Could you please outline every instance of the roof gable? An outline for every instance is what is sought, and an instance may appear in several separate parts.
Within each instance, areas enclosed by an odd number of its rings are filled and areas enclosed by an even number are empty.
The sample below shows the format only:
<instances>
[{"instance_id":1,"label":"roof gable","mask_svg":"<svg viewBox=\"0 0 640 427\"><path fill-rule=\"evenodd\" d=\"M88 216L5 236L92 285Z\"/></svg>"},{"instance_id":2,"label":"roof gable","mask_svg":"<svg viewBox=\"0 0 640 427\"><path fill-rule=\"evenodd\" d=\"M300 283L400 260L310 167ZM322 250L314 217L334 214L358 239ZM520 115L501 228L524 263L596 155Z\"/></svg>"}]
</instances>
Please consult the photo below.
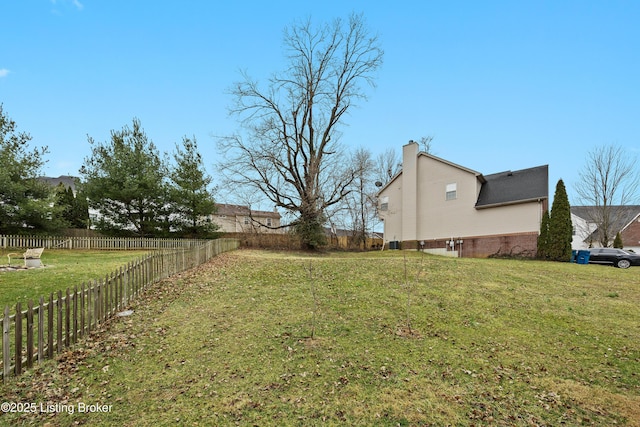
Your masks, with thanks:
<instances>
[{"instance_id":1,"label":"roof gable","mask_svg":"<svg viewBox=\"0 0 640 427\"><path fill-rule=\"evenodd\" d=\"M507 171L484 176L485 181L482 186L476 204L476 208L484 208L503 205L520 203L543 199L548 199L548 165L513 171Z\"/></svg>"},{"instance_id":2,"label":"roof gable","mask_svg":"<svg viewBox=\"0 0 640 427\"><path fill-rule=\"evenodd\" d=\"M418 152L418 160L421 156L426 157L442 163L469 173L475 175L478 180L483 183L485 179L481 173L441 158L425 152ZM402 170L398 171L387 183L382 186L378 192L380 194L403 174Z\"/></svg>"},{"instance_id":3,"label":"roof gable","mask_svg":"<svg viewBox=\"0 0 640 427\"><path fill-rule=\"evenodd\" d=\"M456 168L474 175L482 180L483 180L481 173L463 166L457 164L446 160L425 152L421 152L417 155L419 159L421 156L426 157L447 165Z\"/></svg>"}]
</instances>

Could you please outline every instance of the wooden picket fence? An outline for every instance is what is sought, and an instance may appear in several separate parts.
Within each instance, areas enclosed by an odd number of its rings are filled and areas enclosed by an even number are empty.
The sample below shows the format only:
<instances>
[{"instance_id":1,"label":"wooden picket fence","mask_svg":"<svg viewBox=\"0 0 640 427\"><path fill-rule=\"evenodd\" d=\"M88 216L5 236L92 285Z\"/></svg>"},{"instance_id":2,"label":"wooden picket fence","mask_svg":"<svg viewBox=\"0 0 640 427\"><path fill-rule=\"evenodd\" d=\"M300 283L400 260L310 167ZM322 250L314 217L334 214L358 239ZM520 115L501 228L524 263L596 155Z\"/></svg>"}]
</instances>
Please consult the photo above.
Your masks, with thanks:
<instances>
[{"instance_id":1,"label":"wooden picket fence","mask_svg":"<svg viewBox=\"0 0 640 427\"><path fill-rule=\"evenodd\" d=\"M72 236L46 236L24 235L0 235L0 248L34 248L57 249L81 249L114 250L156 250L182 248L191 248L200 246L209 240L195 239L163 238L133 238L93 236L89 237Z\"/></svg>"},{"instance_id":2,"label":"wooden picket fence","mask_svg":"<svg viewBox=\"0 0 640 427\"><path fill-rule=\"evenodd\" d=\"M29 301L25 311L19 302L16 306L14 314L10 314L10 306L5 306L2 318L2 360L0 364L0 372L4 381L13 376L18 376L34 365L61 352L125 309L130 301L152 284L178 273L195 267L204 263L220 253L237 249L239 245L238 239L218 239L205 242L201 245L187 249L179 249L155 251L129 263L102 279L89 282L65 291L58 291L54 298L53 292L46 300L42 296L37 304Z\"/></svg>"}]
</instances>

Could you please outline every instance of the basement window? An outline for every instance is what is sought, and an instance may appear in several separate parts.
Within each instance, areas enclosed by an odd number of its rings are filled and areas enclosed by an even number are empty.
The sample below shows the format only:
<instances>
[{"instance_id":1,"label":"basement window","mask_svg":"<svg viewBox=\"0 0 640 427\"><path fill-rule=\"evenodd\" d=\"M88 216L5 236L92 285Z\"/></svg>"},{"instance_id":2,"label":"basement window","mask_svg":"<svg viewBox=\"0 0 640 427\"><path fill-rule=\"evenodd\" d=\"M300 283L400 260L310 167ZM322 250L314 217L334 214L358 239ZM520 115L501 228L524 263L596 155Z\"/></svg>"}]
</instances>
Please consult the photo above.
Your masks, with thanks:
<instances>
[{"instance_id":1,"label":"basement window","mask_svg":"<svg viewBox=\"0 0 640 427\"><path fill-rule=\"evenodd\" d=\"M457 199L457 183L446 184L446 192L445 197L447 201Z\"/></svg>"}]
</instances>

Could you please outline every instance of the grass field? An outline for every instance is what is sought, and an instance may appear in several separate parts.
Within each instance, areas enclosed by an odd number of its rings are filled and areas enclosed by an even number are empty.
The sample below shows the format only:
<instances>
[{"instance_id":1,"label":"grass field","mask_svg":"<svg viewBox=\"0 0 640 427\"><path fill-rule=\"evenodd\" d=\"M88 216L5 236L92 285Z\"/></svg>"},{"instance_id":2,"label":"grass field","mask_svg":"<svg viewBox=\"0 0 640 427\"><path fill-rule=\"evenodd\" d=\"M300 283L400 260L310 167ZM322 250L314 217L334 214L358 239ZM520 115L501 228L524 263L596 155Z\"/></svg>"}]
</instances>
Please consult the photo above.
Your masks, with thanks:
<instances>
[{"instance_id":1,"label":"grass field","mask_svg":"<svg viewBox=\"0 0 640 427\"><path fill-rule=\"evenodd\" d=\"M621 270L610 267L529 261L439 258L397 251L314 255L260 251L237 251L221 255L202 267L159 284L132 305L133 316L116 319L107 330L30 373L1 387L0 393L5 401L37 404L37 413L0 413L0 424L121 426L207 425L554 425L640 426L640 268ZM102 412L80 413L81 405L101 405Z\"/></svg>"},{"instance_id":2,"label":"grass field","mask_svg":"<svg viewBox=\"0 0 640 427\"><path fill-rule=\"evenodd\" d=\"M40 296L44 296L46 300L51 292L63 291L90 280L101 279L127 263L148 252L149 251L130 251L54 250L46 249L43 253L41 258L44 268L4 272L0 272L0 311L7 305L13 310L19 300L26 309L26 303L30 299L37 303ZM4 249L0 254L0 264L7 265L8 261L6 256L9 251ZM12 257L11 265L23 265L23 260L18 257ZM24 250L17 250L12 252L24 253Z\"/></svg>"}]
</instances>

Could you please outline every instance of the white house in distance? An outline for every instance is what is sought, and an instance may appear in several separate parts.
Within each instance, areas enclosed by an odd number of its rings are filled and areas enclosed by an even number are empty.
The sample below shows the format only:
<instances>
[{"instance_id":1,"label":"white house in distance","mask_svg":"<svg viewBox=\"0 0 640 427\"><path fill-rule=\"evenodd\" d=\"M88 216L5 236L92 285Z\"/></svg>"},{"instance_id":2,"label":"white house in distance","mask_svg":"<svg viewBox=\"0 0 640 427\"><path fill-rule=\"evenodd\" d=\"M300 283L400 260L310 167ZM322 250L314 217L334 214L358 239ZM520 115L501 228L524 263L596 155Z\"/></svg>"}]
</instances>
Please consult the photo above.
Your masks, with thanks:
<instances>
[{"instance_id":1,"label":"white house in distance","mask_svg":"<svg viewBox=\"0 0 640 427\"><path fill-rule=\"evenodd\" d=\"M548 208L548 165L519 170L486 175L418 150L420 146L411 140L403 149L403 169L378 192L379 218L384 221L384 239L390 248L399 247L403 249L424 249L430 252L453 256L482 257L506 255L521 256L535 256L542 215Z\"/></svg>"},{"instance_id":2,"label":"white house in distance","mask_svg":"<svg viewBox=\"0 0 640 427\"><path fill-rule=\"evenodd\" d=\"M620 231L624 249L631 249L640 254L640 205L636 205L618 206L609 206L610 231L608 233L612 240L608 243L611 246L616 233ZM572 249L576 250L585 249L593 247L601 247L598 236L599 231L597 224L603 223L602 219L597 219L602 217L602 207L588 206L571 206L571 217L573 229Z\"/></svg>"},{"instance_id":3,"label":"white house in distance","mask_svg":"<svg viewBox=\"0 0 640 427\"><path fill-rule=\"evenodd\" d=\"M235 233L283 233L282 229L274 229L269 227L280 227L281 223L281 216L276 209L269 211L252 210L247 206L227 204L216 204L217 208L217 212L211 216L212 221L220 226L219 231Z\"/></svg>"}]
</instances>

